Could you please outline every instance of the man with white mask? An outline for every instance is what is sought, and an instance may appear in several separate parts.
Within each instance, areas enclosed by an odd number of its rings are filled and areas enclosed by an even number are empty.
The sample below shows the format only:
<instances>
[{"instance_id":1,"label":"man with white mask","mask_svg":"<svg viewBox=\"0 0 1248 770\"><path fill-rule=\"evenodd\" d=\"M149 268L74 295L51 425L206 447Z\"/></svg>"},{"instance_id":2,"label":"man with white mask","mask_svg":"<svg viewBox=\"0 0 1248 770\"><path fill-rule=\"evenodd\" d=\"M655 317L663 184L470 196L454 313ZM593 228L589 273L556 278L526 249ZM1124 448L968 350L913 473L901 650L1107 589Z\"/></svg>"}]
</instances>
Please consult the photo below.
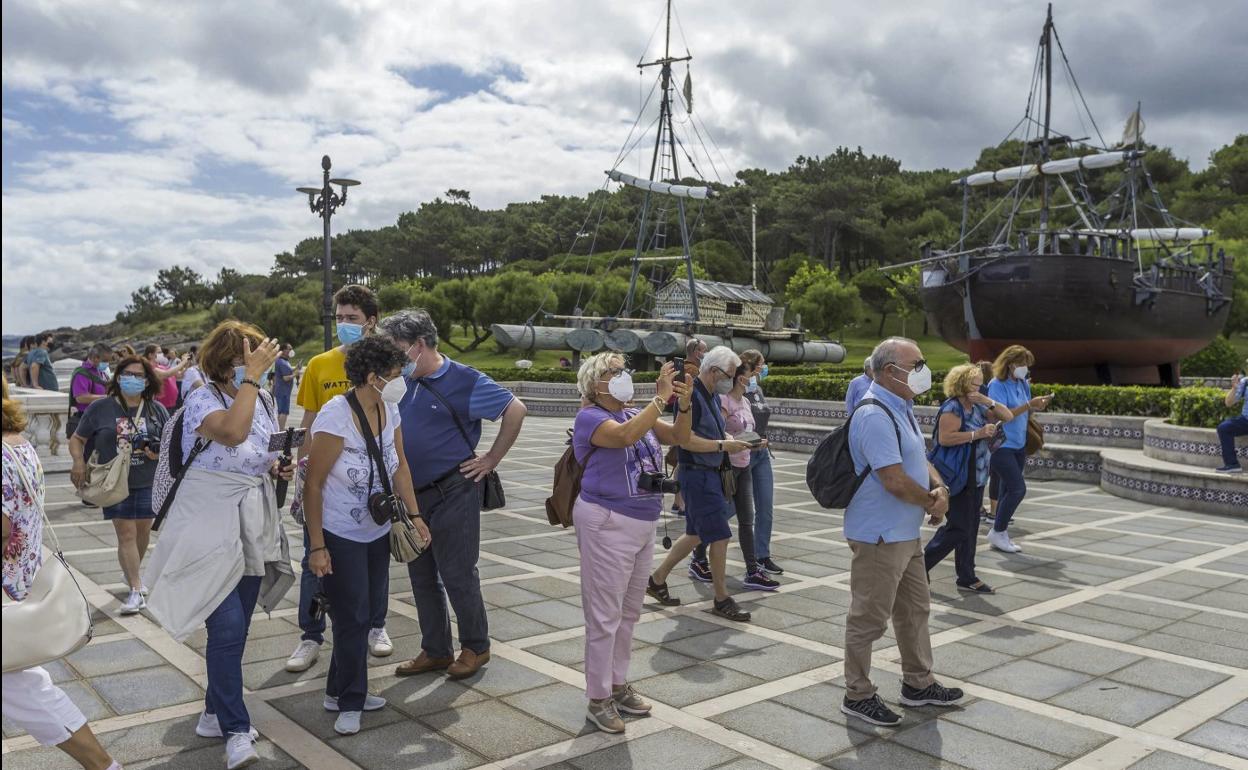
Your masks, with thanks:
<instances>
[{"instance_id":1,"label":"man with white mask","mask_svg":"<svg viewBox=\"0 0 1248 770\"><path fill-rule=\"evenodd\" d=\"M925 515L938 522L948 510L949 492L937 471L928 461L924 436L913 413L913 398L931 389L931 371L914 341L896 336L880 342L873 351L871 365L875 376L849 423L849 447L858 474L871 470L845 510L844 531L852 552L850 586L852 603L846 620L845 661L846 695L840 708L846 714L880 726L896 726L902 718L883 703L870 679L871 645L884 634L891 616L902 663L901 704L951 706L963 698L962 690L941 686L932 675L932 653L928 624L931 603L919 529Z\"/></svg>"}]
</instances>

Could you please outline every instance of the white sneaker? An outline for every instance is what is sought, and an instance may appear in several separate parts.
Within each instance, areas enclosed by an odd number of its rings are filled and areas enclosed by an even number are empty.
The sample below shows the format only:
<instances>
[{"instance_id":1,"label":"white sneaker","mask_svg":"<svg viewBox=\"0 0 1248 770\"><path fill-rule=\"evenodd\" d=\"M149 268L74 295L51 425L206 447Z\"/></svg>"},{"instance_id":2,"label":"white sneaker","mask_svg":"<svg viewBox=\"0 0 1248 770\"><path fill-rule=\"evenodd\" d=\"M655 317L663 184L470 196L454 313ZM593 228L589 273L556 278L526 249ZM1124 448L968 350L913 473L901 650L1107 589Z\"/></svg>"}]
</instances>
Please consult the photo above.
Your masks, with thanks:
<instances>
[{"instance_id":1,"label":"white sneaker","mask_svg":"<svg viewBox=\"0 0 1248 770\"><path fill-rule=\"evenodd\" d=\"M1009 538L1008 533L1003 533L1006 546L1007 546L1010 551L1015 553L1022 552L1023 549L1018 545L1012 542L1013 541Z\"/></svg>"},{"instance_id":2,"label":"white sneaker","mask_svg":"<svg viewBox=\"0 0 1248 770\"><path fill-rule=\"evenodd\" d=\"M231 733L226 744L226 764L227 770L233 770L253 764L260 759L254 747L254 742L250 735L243 733Z\"/></svg>"},{"instance_id":3,"label":"white sneaker","mask_svg":"<svg viewBox=\"0 0 1248 770\"><path fill-rule=\"evenodd\" d=\"M149 588L145 585L141 585L140 589L140 593L145 597L149 595Z\"/></svg>"},{"instance_id":4,"label":"white sneaker","mask_svg":"<svg viewBox=\"0 0 1248 770\"><path fill-rule=\"evenodd\" d=\"M990 529L987 535L987 541L992 548L1007 553L1014 553L1013 547L1009 540L1008 535L1004 532L999 532L994 529Z\"/></svg>"},{"instance_id":5,"label":"white sneaker","mask_svg":"<svg viewBox=\"0 0 1248 770\"><path fill-rule=\"evenodd\" d=\"M385 706L387 702L385 698L367 693L363 709L365 711L374 711L379 710ZM326 695L323 702L323 706L326 711L335 712L339 712L338 698Z\"/></svg>"},{"instance_id":6,"label":"white sneaker","mask_svg":"<svg viewBox=\"0 0 1248 770\"><path fill-rule=\"evenodd\" d=\"M334 728L335 732L342 735L352 735L360 732L362 711L346 711L340 713L335 721Z\"/></svg>"},{"instance_id":7,"label":"white sneaker","mask_svg":"<svg viewBox=\"0 0 1248 770\"><path fill-rule=\"evenodd\" d=\"M294 673L305 671L315 663L319 655L321 644L311 640L302 640L285 663L285 670Z\"/></svg>"},{"instance_id":8,"label":"white sneaker","mask_svg":"<svg viewBox=\"0 0 1248 770\"><path fill-rule=\"evenodd\" d=\"M198 736L206 738L219 738L224 737L217 716L202 711L195 731ZM250 730L250 734L253 740L259 737L258 731L253 726Z\"/></svg>"},{"instance_id":9,"label":"white sneaker","mask_svg":"<svg viewBox=\"0 0 1248 770\"><path fill-rule=\"evenodd\" d=\"M386 628L382 628L369 630L368 639L369 650L372 655L378 657L386 657L390 655L394 652L394 646L387 633Z\"/></svg>"},{"instance_id":10,"label":"white sneaker","mask_svg":"<svg viewBox=\"0 0 1248 770\"><path fill-rule=\"evenodd\" d=\"M146 608L146 602L141 592L137 590L131 590L127 599L121 606L119 611L121 615L134 615Z\"/></svg>"}]
</instances>

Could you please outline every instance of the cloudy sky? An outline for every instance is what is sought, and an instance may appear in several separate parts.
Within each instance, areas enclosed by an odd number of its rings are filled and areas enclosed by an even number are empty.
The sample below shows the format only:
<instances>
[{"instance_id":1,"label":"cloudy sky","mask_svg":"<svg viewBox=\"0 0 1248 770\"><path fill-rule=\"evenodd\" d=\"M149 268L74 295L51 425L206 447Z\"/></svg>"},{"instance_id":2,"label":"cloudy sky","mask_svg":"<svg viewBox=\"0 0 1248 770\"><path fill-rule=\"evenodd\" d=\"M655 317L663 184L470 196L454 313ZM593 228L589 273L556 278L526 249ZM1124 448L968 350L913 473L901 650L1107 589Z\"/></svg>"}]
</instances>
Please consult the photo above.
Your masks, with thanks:
<instances>
[{"instance_id":1,"label":"cloudy sky","mask_svg":"<svg viewBox=\"0 0 1248 770\"><path fill-rule=\"evenodd\" d=\"M647 81L634 68L662 14L663 0L419 0L181 1L3 0L3 331L8 334L110 320L135 288L152 280L157 269L177 262L212 275L220 266L266 272L275 253L320 230L294 186L319 182L319 158L331 154L335 174L363 180L334 222L335 229L382 226L450 187L469 189L476 204L491 207L553 193L583 193L597 188L632 126ZM982 147L1000 140L1022 115L1045 4L1031 0L877 0L679 0L675 49L692 51L696 116L714 135L722 168L783 168L799 154L824 155L843 144L897 157L908 168L965 167ZM1248 128L1248 4L1238 0L1057 2L1057 30L1105 137L1116 136L1137 99L1143 101L1150 141L1172 146L1200 169L1212 151ZM1054 113L1078 133L1068 86L1059 79Z\"/></svg>"}]
</instances>

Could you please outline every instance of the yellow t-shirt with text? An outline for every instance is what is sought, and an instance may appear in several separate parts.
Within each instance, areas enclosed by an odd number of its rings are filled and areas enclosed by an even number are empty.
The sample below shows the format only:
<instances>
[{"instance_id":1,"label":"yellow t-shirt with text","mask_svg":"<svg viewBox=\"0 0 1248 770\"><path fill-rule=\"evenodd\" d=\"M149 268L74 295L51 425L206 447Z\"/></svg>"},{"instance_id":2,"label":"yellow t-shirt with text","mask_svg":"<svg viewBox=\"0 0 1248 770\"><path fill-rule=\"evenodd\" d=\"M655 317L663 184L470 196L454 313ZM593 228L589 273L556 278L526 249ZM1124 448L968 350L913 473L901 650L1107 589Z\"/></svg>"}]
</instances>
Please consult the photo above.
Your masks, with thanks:
<instances>
[{"instance_id":1,"label":"yellow t-shirt with text","mask_svg":"<svg viewBox=\"0 0 1248 770\"><path fill-rule=\"evenodd\" d=\"M344 394L350 389L351 385L345 372L345 353L338 347L312 357L307 365L299 386L297 402L305 411L319 412L335 395Z\"/></svg>"}]
</instances>

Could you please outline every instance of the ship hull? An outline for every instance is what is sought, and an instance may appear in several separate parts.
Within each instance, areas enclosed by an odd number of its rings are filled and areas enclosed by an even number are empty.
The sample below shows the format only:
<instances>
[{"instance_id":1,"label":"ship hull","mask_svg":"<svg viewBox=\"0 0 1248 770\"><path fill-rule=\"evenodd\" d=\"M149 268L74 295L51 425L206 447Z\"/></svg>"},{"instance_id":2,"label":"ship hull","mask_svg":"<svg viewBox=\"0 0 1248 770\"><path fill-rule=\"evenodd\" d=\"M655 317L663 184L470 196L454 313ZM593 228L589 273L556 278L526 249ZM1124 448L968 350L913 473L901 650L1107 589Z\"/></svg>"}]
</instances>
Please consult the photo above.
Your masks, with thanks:
<instances>
[{"instance_id":1,"label":"ship hull","mask_svg":"<svg viewBox=\"0 0 1248 770\"><path fill-rule=\"evenodd\" d=\"M1011 344L1025 345L1036 355L1035 375L1040 381L1163 384L1177 384L1179 360L1204 348L1226 323L1229 304L1212 311L1204 291L1183 275L1145 301L1137 304L1133 280L1137 269L1132 261L1086 255L1008 255L988 262L963 281L949 278L940 267L925 269L921 296L930 324L942 338L975 360L991 359Z\"/></svg>"}]
</instances>

